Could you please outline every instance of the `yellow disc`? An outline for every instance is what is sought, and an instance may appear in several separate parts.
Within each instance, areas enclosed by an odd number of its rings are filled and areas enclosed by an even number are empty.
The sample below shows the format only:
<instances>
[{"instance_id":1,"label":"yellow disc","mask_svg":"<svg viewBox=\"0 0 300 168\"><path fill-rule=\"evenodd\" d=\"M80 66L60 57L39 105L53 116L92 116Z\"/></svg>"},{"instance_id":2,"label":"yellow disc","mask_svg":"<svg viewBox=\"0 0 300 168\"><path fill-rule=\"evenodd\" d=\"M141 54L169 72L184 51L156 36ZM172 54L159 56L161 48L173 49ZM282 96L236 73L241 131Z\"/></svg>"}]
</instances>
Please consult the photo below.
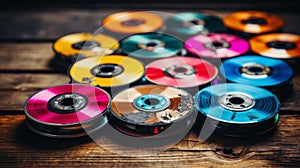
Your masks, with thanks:
<instances>
[{"instance_id":1,"label":"yellow disc","mask_svg":"<svg viewBox=\"0 0 300 168\"><path fill-rule=\"evenodd\" d=\"M103 20L103 26L110 31L118 33L130 34L141 33L152 32L161 28L163 24L163 19L159 16L155 14L148 12L118 12L120 13L115 13L107 17Z\"/></svg>"},{"instance_id":2,"label":"yellow disc","mask_svg":"<svg viewBox=\"0 0 300 168\"><path fill-rule=\"evenodd\" d=\"M62 37L55 41L53 45L53 50L57 53L67 57L74 56L78 55L79 54L85 57L100 55L100 56L105 55L112 54L115 50L119 48L119 42L114 38L103 34L99 34L93 35L90 33L78 33L74 34L70 34Z\"/></svg>"},{"instance_id":3,"label":"yellow disc","mask_svg":"<svg viewBox=\"0 0 300 168\"><path fill-rule=\"evenodd\" d=\"M129 84L138 80L143 77L144 71L144 67L142 63L137 60L133 58L128 57L119 55L109 55L105 56L98 56L86 58L79 61L72 65L69 72L71 78L77 82L91 85L95 86L106 87L114 87Z\"/></svg>"}]
</instances>

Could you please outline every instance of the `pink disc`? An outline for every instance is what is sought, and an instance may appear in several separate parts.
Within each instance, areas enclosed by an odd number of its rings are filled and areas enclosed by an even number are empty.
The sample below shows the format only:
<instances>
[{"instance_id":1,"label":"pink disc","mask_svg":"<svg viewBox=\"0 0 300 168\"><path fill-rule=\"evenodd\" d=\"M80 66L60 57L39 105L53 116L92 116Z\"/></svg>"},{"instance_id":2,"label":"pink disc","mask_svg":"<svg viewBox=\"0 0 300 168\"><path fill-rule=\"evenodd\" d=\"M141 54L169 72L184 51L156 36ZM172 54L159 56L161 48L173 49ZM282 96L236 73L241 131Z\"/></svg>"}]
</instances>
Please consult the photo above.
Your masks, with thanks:
<instances>
[{"instance_id":1,"label":"pink disc","mask_svg":"<svg viewBox=\"0 0 300 168\"><path fill-rule=\"evenodd\" d=\"M203 35L197 35L190 38L185 42L185 48L191 53L197 55L201 57L214 58L221 58L219 59L233 57L241 55L245 53L249 50L249 45L247 41L241 38L234 35L229 34L215 33L211 33L213 34Z\"/></svg>"},{"instance_id":2,"label":"pink disc","mask_svg":"<svg viewBox=\"0 0 300 168\"><path fill-rule=\"evenodd\" d=\"M36 122L49 125L58 125L58 126L78 124L79 123L86 122L94 118L102 115L108 108L110 104L110 97L106 92L101 89L91 86L80 84L65 84L67 85L56 86L45 89L38 92L33 95L29 98L25 104L25 112L27 116L30 119Z\"/></svg>"},{"instance_id":3,"label":"pink disc","mask_svg":"<svg viewBox=\"0 0 300 168\"><path fill-rule=\"evenodd\" d=\"M181 57L177 56L177 57L166 58L157 60L150 63L146 66L146 71L145 76L150 82L161 85L183 88L193 87L206 84L212 81L217 75L218 71L216 67L207 61L197 58L185 57Z\"/></svg>"}]
</instances>

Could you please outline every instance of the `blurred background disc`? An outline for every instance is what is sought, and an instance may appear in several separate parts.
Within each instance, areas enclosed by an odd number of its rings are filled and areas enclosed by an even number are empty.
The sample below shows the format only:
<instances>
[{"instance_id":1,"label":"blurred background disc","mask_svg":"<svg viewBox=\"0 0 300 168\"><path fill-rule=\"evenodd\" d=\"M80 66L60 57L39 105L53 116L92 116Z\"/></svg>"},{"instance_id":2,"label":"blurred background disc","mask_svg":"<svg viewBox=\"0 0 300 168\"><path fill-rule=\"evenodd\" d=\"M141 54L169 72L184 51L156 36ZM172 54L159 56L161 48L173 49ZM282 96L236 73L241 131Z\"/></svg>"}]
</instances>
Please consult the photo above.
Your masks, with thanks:
<instances>
[{"instance_id":1,"label":"blurred background disc","mask_svg":"<svg viewBox=\"0 0 300 168\"><path fill-rule=\"evenodd\" d=\"M90 57L79 61L72 65L72 66L69 70L69 74L72 79L76 82L107 88L126 86L142 78L144 74L144 68L143 64L139 61L133 58L128 57L119 55L111 55L107 56L102 56Z\"/></svg>"},{"instance_id":2,"label":"blurred background disc","mask_svg":"<svg viewBox=\"0 0 300 168\"><path fill-rule=\"evenodd\" d=\"M55 86L40 91L31 96L25 103L24 111L27 117L27 121L29 128L41 135L58 138L68 138L81 136L93 131L98 128L103 126L107 121L105 114L110 105L110 96L104 91L98 88L91 86L79 84L67 84L65 85Z\"/></svg>"},{"instance_id":3,"label":"blurred background disc","mask_svg":"<svg viewBox=\"0 0 300 168\"><path fill-rule=\"evenodd\" d=\"M163 20L160 16L150 12L139 12L130 11L126 12L120 12L112 14L108 16L104 19L102 23L104 27L108 30L112 32L124 34L131 34L142 33L151 32L155 31L159 29L163 26Z\"/></svg>"},{"instance_id":4,"label":"blurred background disc","mask_svg":"<svg viewBox=\"0 0 300 168\"><path fill-rule=\"evenodd\" d=\"M153 136L161 133L166 134L175 134L180 130L185 130L191 127L192 123L189 117L193 112L193 106L194 104L192 96L186 92L182 90L171 87L154 85L142 85L131 88L125 90L121 92L114 97L112 101L111 114L112 112L112 121L113 126L123 133L128 134L135 136ZM179 127L174 127L169 130L168 128L174 124L180 124L178 123L184 124ZM184 119L189 119L184 121ZM182 120L184 123L181 123Z\"/></svg>"},{"instance_id":5,"label":"blurred background disc","mask_svg":"<svg viewBox=\"0 0 300 168\"><path fill-rule=\"evenodd\" d=\"M98 55L98 56L111 54L116 50L119 48L119 42L114 38L110 36L102 34L97 34L93 35L90 33L74 33L76 34L71 34L63 36L55 41L53 45L53 49L55 53L65 57L73 57L78 55L79 54L84 57L86 57Z\"/></svg>"},{"instance_id":6,"label":"blurred background disc","mask_svg":"<svg viewBox=\"0 0 300 168\"><path fill-rule=\"evenodd\" d=\"M176 57L166 58L157 60L150 63L146 66L146 71L145 75L146 79L153 83L161 85L170 86L181 88L195 87L197 86L206 84L212 81L217 76L218 72L217 68L213 65L207 61L198 58L184 57L180 57Z\"/></svg>"},{"instance_id":7,"label":"blurred background disc","mask_svg":"<svg viewBox=\"0 0 300 168\"><path fill-rule=\"evenodd\" d=\"M224 26L223 25L222 20L218 17L209 14L201 13L186 12L182 13L178 13L168 18L166 22L167 29L177 34L181 35L192 36L201 33L207 33L214 32L222 30Z\"/></svg>"},{"instance_id":8,"label":"blurred background disc","mask_svg":"<svg viewBox=\"0 0 300 168\"><path fill-rule=\"evenodd\" d=\"M228 58L237 56L241 55L245 53L249 50L249 45L247 41L237 36L229 34L217 33L211 33L213 34L201 35L197 35L190 38L185 42L185 48L191 53L198 56L203 57L219 59Z\"/></svg>"},{"instance_id":9,"label":"blurred background disc","mask_svg":"<svg viewBox=\"0 0 300 168\"><path fill-rule=\"evenodd\" d=\"M282 59L295 58L299 58L300 56L300 36L295 34L283 33L273 33L271 34L259 35L251 38L249 41L251 46L252 51L258 54L265 56Z\"/></svg>"},{"instance_id":10,"label":"blurred background disc","mask_svg":"<svg viewBox=\"0 0 300 168\"><path fill-rule=\"evenodd\" d=\"M238 137L258 135L262 134L274 128L278 121L279 115L280 102L276 96L270 92L262 88L247 85L237 84L220 84L216 85L210 86L198 92L195 97L196 107L203 121L201 122L207 122L201 130L212 129L218 133L229 136L234 136Z\"/></svg>"},{"instance_id":11,"label":"blurred background disc","mask_svg":"<svg viewBox=\"0 0 300 168\"><path fill-rule=\"evenodd\" d=\"M273 14L271 14L266 12L258 11L241 11L237 12L234 12L224 17L223 21L225 26L229 28L230 29L241 32L253 34L257 34L271 32L276 31L280 29L284 26L284 21L279 17Z\"/></svg>"},{"instance_id":12,"label":"blurred background disc","mask_svg":"<svg viewBox=\"0 0 300 168\"><path fill-rule=\"evenodd\" d=\"M173 56L180 52L183 47L183 45L181 41L180 41L176 38L165 34L155 33L149 33L145 34L140 34L132 35L124 39L121 43L121 47L123 51L124 52L130 56L137 57L135 58L142 59L154 59Z\"/></svg>"}]
</instances>

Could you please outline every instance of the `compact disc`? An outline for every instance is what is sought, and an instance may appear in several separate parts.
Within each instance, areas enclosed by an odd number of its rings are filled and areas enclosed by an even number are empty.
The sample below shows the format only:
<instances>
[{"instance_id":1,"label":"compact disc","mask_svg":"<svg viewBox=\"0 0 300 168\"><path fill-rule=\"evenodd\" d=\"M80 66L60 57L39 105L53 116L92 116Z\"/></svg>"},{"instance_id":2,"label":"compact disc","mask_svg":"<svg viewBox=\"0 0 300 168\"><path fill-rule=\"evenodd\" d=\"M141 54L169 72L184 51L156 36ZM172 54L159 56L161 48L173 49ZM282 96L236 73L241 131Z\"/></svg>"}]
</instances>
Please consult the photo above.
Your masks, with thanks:
<instances>
[{"instance_id":1,"label":"compact disc","mask_svg":"<svg viewBox=\"0 0 300 168\"><path fill-rule=\"evenodd\" d=\"M93 35L90 33L74 33L76 34L71 34L63 36L56 40L53 45L53 50L58 54L65 57L70 57L77 56L78 54L84 57L99 55L106 55L111 54L116 50L119 48L119 44L117 40L114 38L107 35L101 34L97 34Z\"/></svg>"},{"instance_id":2,"label":"compact disc","mask_svg":"<svg viewBox=\"0 0 300 168\"><path fill-rule=\"evenodd\" d=\"M138 34L132 35L124 39L121 43L121 48L124 52L130 56L132 56L141 59L154 59L173 56L180 52L183 47L183 43L176 38L165 34L155 33L149 33L145 34Z\"/></svg>"},{"instance_id":3,"label":"compact disc","mask_svg":"<svg viewBox=\"0 0 300 168\"><path fill-rule=\"evenodd\" d=\"M163 19L159 16L153 13L149 12L140 12L129 11L125 12L120 12L112 14L106 17L103 21L103 26L108 30L112 32L124 34L129 34L142 33L151 32L155 31L159 29L163 26Z\"/></svg>"},{"instance_id":4,"label":"compact disc","mask_svg":"<svg viewBox=\"0 0 300 168\"><path fill-rule=\"evenodd\" d=\"M146 71L145 76L147 80L151 82L156 84L176 87L183 88L193 87L206 84L212 81L217 76L218 72L217 68L213 65L207 61L198 58L186 57L180 57L176 57L166 58L157 60L150 63L146 66Z\"/></svg>"},{"instance_id":5,"label":"compact disc","mask_svg":"<svg viewBox=\"0 0 300 168\"><path fill-rule=\"evenodd\" d=\"M281 60L261 56L251 55L247 55L226 60L220 67L220 74L224 77L229 81L237 83L253 85L254 86L260 86L269 87L279 85L283 83L291 80L293 76L293 71L288 64Z\"/></svg>"},{"instance_id":6,"label":"compact disc","mask_svg":"<svg viewBox=\"0 0 300 168\"><path fill-rule=\"evenodd\" d=\"M226 83L224 84L219 84L210 86L198 92L195 96L196 107L202 119L208 123L201 129L215 129L212 130L224 135L231 136L239 136L237 137L262 134L274 128L278 121L279 113L280 103L277 97L269 91L262 88L240 84L230 84Z\"/></svg>"},{"instance_id":7,"label":"compact disc","mask_svg":"<svg viewBox=\"0 0 300 168\"><path fill-rule=\"evenodd\" d=\"M268 12L256 11L240 11L238 12L234 12L224 17L223 21L225 26L233 30L246 33L255 34L271 32L281 29L284 25L284 21L279 17L273 14L267 13Z\"/></svg>"},{"instance_id":8,"label":"compact disc","mask_svg":"<svg viewBox=\"0 0 300 168\"><path fill-rule=\"evenodd\" d=\"M197 35L190 38L185 42L185 48L191 53L197 55L201 57L214 58L221 58L219 59L233 57L241 55L245 53L249 50L249 45L247 41L237 36L229 34L217 33L211 33L213 34L201 35Z\"/></svg>"},{"instance_id":9,"label":"compact disc","mask_svg":"<svg viewBox=\"0 0 300 168\"><path fill-rule=\"evenodd\" d=\"M168 129L172 124L179 123L190 116L193 111L193 106L194 104L193 97L185 91L171 87L155 85L142 85L127 89L121 92L114 97L112 101L111 113L114 122L113 125L122 132L128 134L127 131L131 132L130 135L139 136L145 135L146 136L156 135L164 131L168 131ZM179 128L178 127L174 130L180 130L189 126L193 123L185 120L183 125ZM127 130L126 132L123 130ZM173 134L174 132L170 133Z\"/></svg>"},{"instance_id":10,"label":"compact disc","mask_svg":"<svg viewBox=\"0 0 300 168\"><path fill-rule=\"evenodd\" d=\"M283 33L273 33L271 34L259 35L251 38L249 41L251 46L252 51L258 54L266 56L275 58L284 59L300 57L300 36L295 34Z\"/></svg>"},{"instance_id":11,"label":"compact disc","mask_svg":"<svg viewBox=\"0 0 300 168\"><path fill-rule=\"evenodd\" d=\"M91 57L78 61L70 67L69 72L70 77L76 82L107 88L128 85L142 78L144 74L144 68L143 64L139 61L133 58L128 57L119 55L111 55L107 56L99 56Z\"/></svg>"},{"instance_id":12,"label":"compact disc","mask_svg":"<svg viewBox=\"0 0 300 168\"><path fill-rule=\"evenodd\" d=\"M101 127L107 122L106 113L110 105L110 96L104 91L102 89L91 86L79 84L67 84L65 85L55 86L40 91L31 96L25 103L24 110L26 115L29 128L35 132L42 135L57 138L68 138L81 136L91 132Z\"/></svg>"},{"instance_id":13,"label":"compact disc","mask_svg":"<svg viewBox=\"0 0 300 168\"><path fill-rule=\"evenodd\" d=\"M223 29L223 25L222 20L218 17L209 14L201 13L186 12L182 13L178 13L172 16L167 19L166 24L167 28L172 32L174 32L177 34L190 36L195 35L201 33L206 33L218 31Z\"/></svg>"}]
</instances>

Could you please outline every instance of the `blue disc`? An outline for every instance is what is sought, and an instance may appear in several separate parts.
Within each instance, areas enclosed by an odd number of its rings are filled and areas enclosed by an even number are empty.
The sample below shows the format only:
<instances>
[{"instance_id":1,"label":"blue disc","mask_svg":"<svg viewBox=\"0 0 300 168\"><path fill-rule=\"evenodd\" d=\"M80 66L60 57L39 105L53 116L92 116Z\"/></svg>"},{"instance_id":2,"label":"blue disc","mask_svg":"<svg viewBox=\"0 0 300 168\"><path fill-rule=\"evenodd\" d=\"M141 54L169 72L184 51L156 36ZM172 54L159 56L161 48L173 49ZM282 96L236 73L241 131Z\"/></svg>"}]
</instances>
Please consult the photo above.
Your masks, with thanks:
<instances>
[{"instance_id":1,"label":"blue disc","mask_svg":"<svg viewBox=\"0 0 300 168\"><path fill-rule=\"evenodd\" d=\"M227 80L231 82L243 84L249 84L247 85L266 87L270 87L282 84L291 80L293 76L293 70L288 64L281 60L253 55L249 55L247 56L243 56L229 59L223 62L223 63L220 67L220 74Z\"/></svg>"},{"instance_id":2,"label":"blue disc","mask_svg":"<svg viewBox=\"0 0 300 168\"><path fill-rule=\"evenodd\" d=\"M226 84L219 84L210 86L203 89L196 94L195 97L196 106L197 110L205 116L209 118L223 123L234 124L242 124L244 125L260 123L266 121L275 117L278 113L280 107L280 103L277 97L272 93L262 88L247 85L228 83Z\"/></svg>"},{"instance_id":3,"label":"blue disc","mask_svg":"<svg viewBox=\"0 0 300 168\"><path fill-rule=\"evenodd\" d=\"M122 51L131 56L148 59L162 58L165 57L173 56L180 52L183 47L183 43L178 39L174 37L165 34L155 33L149 33L145 34L138 34L132 35L124 39L121 43L121 45Z\"/></svg>"},{"instance_id":4,"label":"blue disc","mask_svg":"<svg viewBox=\"0 0 300 168\"><path fill-rule=\"evenodd\" d=\"M191 36L191 35L195 35L202 32L215 32L220 30L224 28L223 23L221 19L215 16L207 14L199 13L187 12L183 12L185 13L179 13L167 19L166 24L168 29L176 33Z\"/></svg>"}]
</instances>

